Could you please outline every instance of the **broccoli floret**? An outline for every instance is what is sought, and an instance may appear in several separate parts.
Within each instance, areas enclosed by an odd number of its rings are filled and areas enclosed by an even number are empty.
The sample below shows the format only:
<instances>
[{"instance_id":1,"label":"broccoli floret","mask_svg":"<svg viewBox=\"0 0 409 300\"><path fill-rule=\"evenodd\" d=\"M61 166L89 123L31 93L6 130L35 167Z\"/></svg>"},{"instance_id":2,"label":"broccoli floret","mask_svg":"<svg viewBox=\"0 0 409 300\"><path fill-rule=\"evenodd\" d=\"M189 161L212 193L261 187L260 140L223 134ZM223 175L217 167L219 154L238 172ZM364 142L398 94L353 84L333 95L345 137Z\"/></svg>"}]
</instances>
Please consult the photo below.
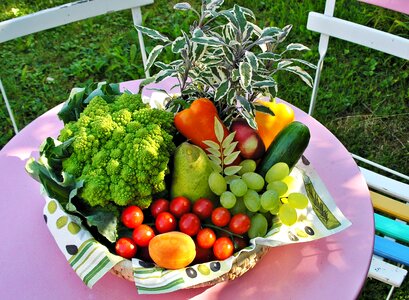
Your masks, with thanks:
<instances>
[{"instance_id":1,"label":"broccoli floret","mask_svg":"<svg viewBox=\"0 0 409 300\"><path fill-rule=\"evenodd\" d=\"M80 180L84 180L84 185L79 196L91 206L101 206L116 205L123 206L133 204L145 208L151 203L153 194L162 192L166 188L164 180L165 176L169 171L168 166L169 160L175 149L173 141L174 126L172 113L163 110L153 109L143 103L140 95L123 94L108 102L98 96L93 98L81 114L77 121L68 123L60 133L59 140L64 141L74 137L74 142L70 145L71 156L62 163L64 171L73 175Z\"/></svg>"}]
</instances>

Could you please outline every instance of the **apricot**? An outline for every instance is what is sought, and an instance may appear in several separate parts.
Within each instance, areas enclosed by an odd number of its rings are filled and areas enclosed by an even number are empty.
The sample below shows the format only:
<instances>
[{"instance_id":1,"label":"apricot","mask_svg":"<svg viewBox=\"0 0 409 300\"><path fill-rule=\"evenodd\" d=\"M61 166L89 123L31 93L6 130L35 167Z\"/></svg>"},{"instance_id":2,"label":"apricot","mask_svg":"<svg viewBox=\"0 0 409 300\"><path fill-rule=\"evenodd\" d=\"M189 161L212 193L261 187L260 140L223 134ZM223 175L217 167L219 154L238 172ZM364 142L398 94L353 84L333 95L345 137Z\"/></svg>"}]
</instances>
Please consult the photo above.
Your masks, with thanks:
<instances>
[{"instance_id":1,"label":"apricot","mask_svg":"<svg viewBox=\"0 0 409 300\"><path fill-rule=\"evenodd\" d=\"M168 269L178 269L183 268L190 264L194 259L196 255L195 244L192 238L186 234L181 232L173 231L157 235L151 239L148 248L149 254L153 261L159 266Z\"/></svg>"}]
</instances>

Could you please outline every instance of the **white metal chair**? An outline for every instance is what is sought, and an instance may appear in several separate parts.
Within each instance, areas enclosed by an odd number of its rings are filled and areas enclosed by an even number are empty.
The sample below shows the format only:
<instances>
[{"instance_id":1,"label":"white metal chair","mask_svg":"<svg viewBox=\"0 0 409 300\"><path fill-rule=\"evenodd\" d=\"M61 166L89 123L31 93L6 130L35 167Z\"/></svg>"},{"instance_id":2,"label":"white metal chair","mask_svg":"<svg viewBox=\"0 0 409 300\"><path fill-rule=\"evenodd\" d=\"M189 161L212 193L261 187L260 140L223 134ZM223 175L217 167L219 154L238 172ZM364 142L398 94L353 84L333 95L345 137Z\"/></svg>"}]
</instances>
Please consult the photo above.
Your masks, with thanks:
<instances>
[{"instance_id":1,"label":"white metal chair","mask_svg":"<svg viewBox=\"0 0 409 300\"><path fill-rule=\"evenodd\" d=\"M23 36L42 31L78 21L105 14L128 9L132 10L133 23L136 25L141 25L142 21L141 7L153 3L155 0L123 0L119 1L107 0L82 0L47 9L31 14L0 22L0 43L15 39ZM15 133L18 133L18 128L3 85L0 78L0 91L3 96ZM138 36L140 45L142 58L145 67L147 59L142 34L138 31ZM146 77L150 77L148 71L145 72Z\"/></svg>"},{"instance_id":2,"label":"white metal chair","mask_svg":"<svg viewBox=\"0 0 409 300\"><path fill-rule=\"evenodd\" d=\"M403 182L409 180L409 176L390 169L356 155L351 154L357 161L371 165L375 168L382 170L401 178L400 180L395 180L364 168L360 167L371 191L372 202L376 210L395 218L391 219L375 213L375 225L377 231L386 237L375 236L374 254L368 276L389 284L392 286L387 298L389 299L395 287L400 287L408 271L400 267L404 265L408 266L409 256L409 248L402 244L393 242L396 240L408 243L409 237L409 226L403 222L409 222L409 185ZM308 18L307 29L320 33L318 49L320 57L318 63L309 110L309 115L313 114L317 99L319 83L325 56L327 52L330 37L341 39L409 60L409 40L398 36L345 20L333 17L334 13L336 0L327 0L324 13L310 12ZM397 262L398 266L387 263L385 259ZM396 227L395 231L391 234L390 227Z\"/></svg>"}]
</instances>

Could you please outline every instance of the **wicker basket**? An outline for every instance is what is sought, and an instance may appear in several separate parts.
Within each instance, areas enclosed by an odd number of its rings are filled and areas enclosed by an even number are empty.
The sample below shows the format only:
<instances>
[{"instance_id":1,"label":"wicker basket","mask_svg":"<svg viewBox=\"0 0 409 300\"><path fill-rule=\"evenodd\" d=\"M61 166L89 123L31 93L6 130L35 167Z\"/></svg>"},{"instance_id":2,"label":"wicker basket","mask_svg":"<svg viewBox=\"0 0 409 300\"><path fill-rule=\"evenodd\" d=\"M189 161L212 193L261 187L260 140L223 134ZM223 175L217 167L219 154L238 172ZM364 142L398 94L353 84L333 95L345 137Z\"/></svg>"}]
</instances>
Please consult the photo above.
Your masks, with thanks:
<instances>
[{"instance_id":1,"label":"wicker basket","mask_svg":"<svg viewBox=\"0 0 409 300\"><path fill-rule=\"evenodd\" d=\"M232 266L230 271L217 278L210 281L201 283L188 288L195 288L202 287L211 286L224 281L233 280L241 276L249 270L253 268L264 256L268 251L270 247L257 245L253 251L247 252L242 252L236 259ZM134 281L132 266L132 262L129 260L124 260L114 266L110 271L115 275L130 281Z\"/></svg>"}]
</instances>

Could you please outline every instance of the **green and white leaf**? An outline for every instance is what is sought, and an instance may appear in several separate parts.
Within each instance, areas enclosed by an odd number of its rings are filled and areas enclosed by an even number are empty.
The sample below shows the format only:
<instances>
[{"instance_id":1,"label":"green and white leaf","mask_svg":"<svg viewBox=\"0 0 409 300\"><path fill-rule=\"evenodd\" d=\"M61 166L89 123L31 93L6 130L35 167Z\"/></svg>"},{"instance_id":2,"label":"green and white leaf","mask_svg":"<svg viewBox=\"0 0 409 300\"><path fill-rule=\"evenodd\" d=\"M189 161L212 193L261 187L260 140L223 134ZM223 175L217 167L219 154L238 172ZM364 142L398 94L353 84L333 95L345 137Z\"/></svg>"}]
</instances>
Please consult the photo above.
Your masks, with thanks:
<instances>
[{"instance_id":1,"label":"green and white leaf","mask_svg":"<svg viewBox=\"0 0 409 300\"><path fill-rule=\"evenodd\" d=\"M233 8L233 12L238 22L239 28L241 33L242 33L246 30L245 29L247 22L245 15L242 9L239 5L235 4Z\"/></svg>"},{"instance_id":2,"label":"green and white leaf","mask_svg":"<svg viewBox=\"0 0 409 300\"><path fill-rule=\"evenodd\" d=\"M261 59L269 60L278 61L281 59L281 55L276 53L270 52L265 52L257 55L258 58Z\"/></svg>"},{"instance_id":3,"label":"green and white leaf","mask_svg":"<svg viewBox=\"0 0 409 300\"><path fill-rule=\"evenodd\" d=\"M225 45L225 43L217 38L211 37L205 36L207 37L193 37L191 40L192 42L204 45L211 46L221 46Z\"/></svg>"},{"instance_id":4,"label":"green and white leaf","mask_svg":"<svg viewBox=\"0 0 409 300\"><path fill-rule=\"evenodd\" d=\"M289 43L291 44L287 45L286 50L289 51L293 50L302 51L309 50L311 49L302 44L298 43Z\"/></svg>"},{"instance_id":5,"label":"green and white leaf","mask_svg":"<svg viewBox=\"0 0 409 300\"><path fill-rule=\"evenodd\" d=\"M170 42L170 39L159 32L153 29L148 28L140 25L135 25L135 26L137 30L153 39L158 40L160 40L164 42Z\"/></svg>"},{"instance_id":6,"label":"green and white leaf","mask_svg":"<svg viewBox=\"0 0 409 300\"><path fill-rule=\"evenodd\" d=\"M176 74L177 74L177 70L169 69L165 70L161 70L155 77L155 82L157 83L165 79L166 78L173 76Z\"/></svg>"},{"instance_id":7,"label":"green and white leaf","mask_svg":"<svg viewBox=\"0 0 409 300\"><path fill-rule=\"evenodd\" d=\"M233 69L235 70L232 70L231 74L231 78L233 82L235 82L239 80L240 78L240 73L238 69Z\"/></svg>"},{"instance_id":8,"label":"green and white leaf","mask_svg":"<svg viewBox=\"0 0 409 300\"><path fill-rule=\"evenodd\" d=\"M191 10L192 8L190 4L186 2L183 2L175 4L173 8L177 10Z\"/></svg>"},{"instance_id":9,"label":"green and white leaf","mask_svg":"<svg viewBox=\"0 0 409 300\"><path fill-rule=\"evenodd\" d=\"M231 11L227 10L220 12L220 14L227 18L235 28L239 29L240 27L239 22L236 17Z\"/></svg>"},{"instance_id":10,"label":"green and white leaf","mask_svg":"<svg viewBox=\"0 0 409 300\"><path fill-rule=\"evenodd\" d=\"M182 49L184 49L186 45L186 41L184 37L177 37L172 43L171 48L172 52L178 54L176 53L180 53Z\"/></svg>"},{"instance_id":11,"label":"green and white leaf","mask_svg":"<svg viewBox=\"0 0 409 300\"><path fill-rule=\"evenodd\" d=\"M279 62L277 66L278 69L282 69L292 64L293 64L293 62L288 60L283 60Z\"/></svg>"},{"instance_id":12,"label":"green and white leaf","mask_svg":"<svg viewBox=\"0 0 409 300\"><path fill-rule=\"evenodd\" d=\"M221 99L226 96L230 89L231 85L230 81L226 80L227 81L224 81L220 84L215 93L214 100L216 102L220 100Z\"/></svg>"},{"instance_id":13,"label":"green and white leaf","mask_svg":"<svg viewBox=\"0 0 409 300\"><path fill-rule=\"evenodd\" d=\"M228 165L234 162L238 157L240 153L240 151L236 151L228 155L224 158L224 164L227 165Z\"/></svg>"},{"instance_id":14,"label":"green and white leaf","mask_svg":"<svg viewBox=\"0 0 409 300\"><path fill-rule=\"evenodd\" d=\"M298 62L307 66L313 69L316 69L317 67L317 66L311 63L301 59L292 58L288 58L290 59L286 59L288 60L296 62Z\"/></svg>"},{"instance_id":15,"label":"green and white leaf","mask_svg":"<svg viewBox=\"0 0 409 300\"><path fill-rule=\"evenodd\" d=\"M253 84L254 87L263 88L269 87L273 87L277 86L277 82L273 79L269 80L266 80L255 82Z\"/></svg>"},{"instance_id":16,"label":"green and white leaf","mask_svg":"<svg viewBox=\"0 0 409 300\"><path fill-rule=\"evenodd\" d=\"M293 73L299 76L308 86L312 87L313 83L313 79L310 75L310 74L298 66L290 66L282 69Z\"/></svg>"},{"instance_id":17,"label":"green and white leaf","mask_svg":"<svg viewBox=\"0 0 409 300\"><path fill-rule=\"evenodd\" d=\"M278 35L279 34L283 33L283 30L279 28L275 27L267 27L262 30L260 37L274 37Z\"/></svg>"},{"instance_id":18,"label":"green and white leaf","mask_svg":"<svg viewBox=\"0 0 409 300\"><path fill-rule=\"evenodd\" d=\"M245 55L246 59L248 63L249 63L255 73L258 69L258 65L259 66L257 57L256 56L253 52L247 51L246 50Z\"/></svg>"},{"instance_id":19,"label":"green and white leaf","mask_svg":"<svg viewBox=\"0 0 409 300\"><path fill-rule=\"evenodd\" d=\"M239 65L240 79L240 83L243 88L246 89L250 86L252 78L252 68L250 64L246 62L241 62Z\"/></svg>"},{"instance_id":20,"label":"green and white leaf","mask_svg":"<svg viewBox=\"0 0 409 300\"><path fill-rule=\"evenodd\" d=\"M229 166L224 169L224 173L226 176L230 176L235 174L241 170L242 166Z\"/></svg>"},{"instance_id":21,"label":"green and white leaf","mask_svg":"<svg viewBox=\"0 0 409 300\"><path fill-rule=\"evenodd\" d=\"M224 138L224 129L222 124L216 116L215 115L214 122L214 131L217 139L219 143L222 143Z\"/></svg>"},{"instance_id":22,"label":"green and white leaf","mask_svg":"<svg viewBox=\"0 0 409 300\"><path fill-rule=\"evenodd\" d=\"M152 50L149 55L147 61L146 66L146 70L150 69L153 64L157 58L164 48L166 46L160 45L156 45Z\"/></svg>"}]
</instances>

